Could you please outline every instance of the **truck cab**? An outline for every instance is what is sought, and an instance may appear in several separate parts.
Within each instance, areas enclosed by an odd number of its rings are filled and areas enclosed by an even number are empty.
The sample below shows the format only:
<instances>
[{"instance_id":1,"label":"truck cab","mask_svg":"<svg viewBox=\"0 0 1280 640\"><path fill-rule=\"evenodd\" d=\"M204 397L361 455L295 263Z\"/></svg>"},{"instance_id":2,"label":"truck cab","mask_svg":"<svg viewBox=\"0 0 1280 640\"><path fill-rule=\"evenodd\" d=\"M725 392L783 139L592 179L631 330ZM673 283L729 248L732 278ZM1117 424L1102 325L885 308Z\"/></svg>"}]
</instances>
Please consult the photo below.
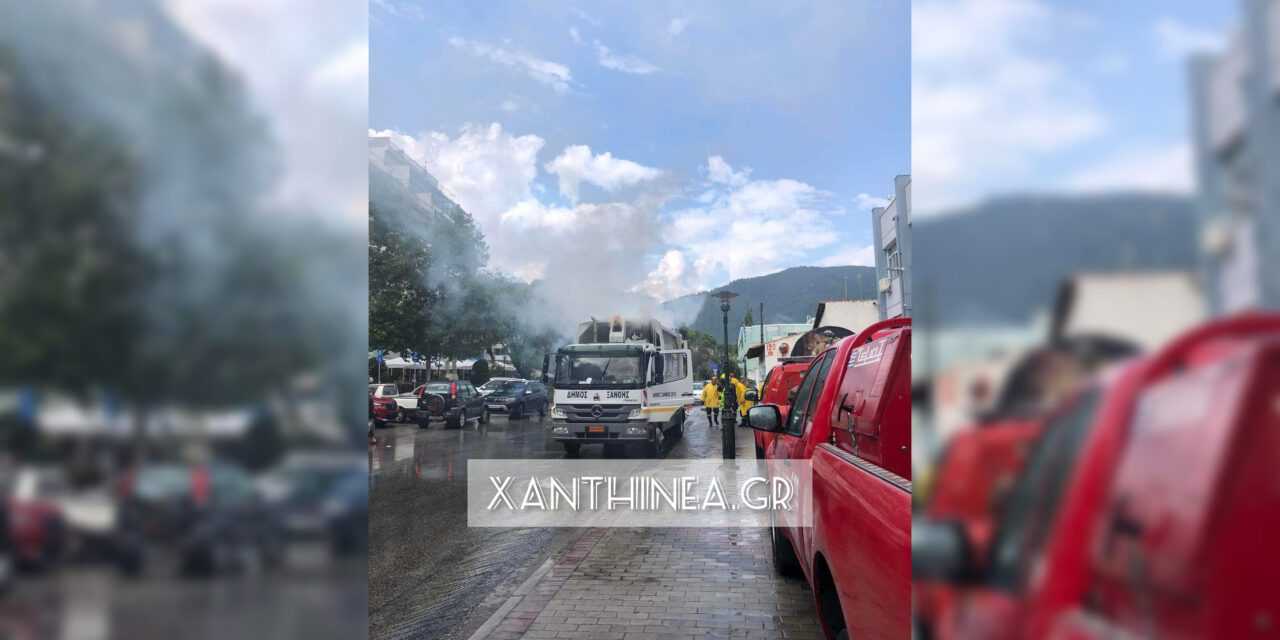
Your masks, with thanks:
<instances>
[{"instance_id":1,"label":"truck cab","mask_svg":"<svg viewBox=\"0 0 1280 640\"><path fill-rule=\"evenodd\" d=\"M627 322L615 317L603 332L596 328L594 319L579 329L580 339L603 333L608 340L571 344L557 350L552 365L553 399L550 430L551 437L562 444L568 457L577 457L584 444L602 444L608 453L619 453L627 447L638 447L646 457L655 457L665 440L682 436L686 405L693 400L691 354L677 335L652 321Z\"/></svg>"}]
</instances>

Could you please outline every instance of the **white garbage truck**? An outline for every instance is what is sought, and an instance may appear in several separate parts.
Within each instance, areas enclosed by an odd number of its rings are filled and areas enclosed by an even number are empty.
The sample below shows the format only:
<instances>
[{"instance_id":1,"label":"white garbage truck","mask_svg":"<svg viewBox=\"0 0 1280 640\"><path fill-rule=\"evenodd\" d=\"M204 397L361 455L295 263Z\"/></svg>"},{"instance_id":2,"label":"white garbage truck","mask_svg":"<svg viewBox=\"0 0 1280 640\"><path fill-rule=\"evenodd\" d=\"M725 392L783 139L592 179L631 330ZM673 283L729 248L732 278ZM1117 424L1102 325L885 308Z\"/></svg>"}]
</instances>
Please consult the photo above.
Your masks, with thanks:
<instances>
[{"instance_id":1,"label":"white garbage truck","mask_svg":"<svg viewBox=\"0 0 1280 640\"><path fill-rule=\"evenodd\" d=\"M691 353L681 335L652 319L631 319L615 316L606 320L590 319L579 324L575 342L558 349L547 374L554 388L550 430L551 437L563 445L568 457L577 457L584 444L603 444L606 454L622 453L629 447L638 448L644 457L656 457L664 441L682 436L686 413L684 407L693 402Z\"/></svg>"}]
</instances>

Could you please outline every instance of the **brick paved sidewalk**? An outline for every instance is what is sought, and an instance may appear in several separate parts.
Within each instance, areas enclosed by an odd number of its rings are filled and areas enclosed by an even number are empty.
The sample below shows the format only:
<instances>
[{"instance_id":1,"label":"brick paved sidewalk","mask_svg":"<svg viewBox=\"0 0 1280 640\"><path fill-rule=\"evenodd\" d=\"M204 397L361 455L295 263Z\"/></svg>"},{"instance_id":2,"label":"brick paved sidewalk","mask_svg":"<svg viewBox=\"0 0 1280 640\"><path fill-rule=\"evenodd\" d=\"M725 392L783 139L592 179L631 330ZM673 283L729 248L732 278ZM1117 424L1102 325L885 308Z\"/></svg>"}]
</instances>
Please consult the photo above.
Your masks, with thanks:
<instances>
[{"instance_id":1,"label":"brick paved sidewalk","mask_svg":"<svg viewBox=\"0 0 1280 640\"><path fill-rule=\"evenodd\" d=\"M802 580L779 578L772 569L767 529L653 529L592 529L563 553L542 577L526 585L488 637L493 640L574 638L596 640L655 640L705 638L771 639L776 638L821 639L809 590Z\"/></svg>"}]
</instances>

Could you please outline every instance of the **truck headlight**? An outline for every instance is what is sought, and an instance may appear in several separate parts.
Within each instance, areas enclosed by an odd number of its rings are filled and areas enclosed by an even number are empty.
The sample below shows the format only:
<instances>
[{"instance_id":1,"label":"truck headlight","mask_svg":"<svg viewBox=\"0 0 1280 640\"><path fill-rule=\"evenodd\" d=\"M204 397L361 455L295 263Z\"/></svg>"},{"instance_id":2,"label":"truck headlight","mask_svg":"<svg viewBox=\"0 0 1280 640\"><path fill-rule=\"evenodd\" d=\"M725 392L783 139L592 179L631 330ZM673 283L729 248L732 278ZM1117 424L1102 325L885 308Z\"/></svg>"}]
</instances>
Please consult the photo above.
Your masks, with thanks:
<instances>
[{"instance_id":1,"label":"truck headlight","mask_svg":"<svg viewBox=\"0 0 1280 640\"><path fill-rule=\"evenodd\" d=\"M566 415L563 410L557 405L553 405L551 409L551 417L554 418L565 419Z\"/></svg>"},{"instance_id":2,"label":"truck headlight","mask_svg":"<svg viewBox=\"0 0 1280 640\"><path fill-rule=\"evenodd\" d=\"M628 416L628 419L638 419L644 417L642 408L636 407L631 410Z\"/></svg>"},{"instance_id":3,"label":"truck headlight","mask_svg":"<svg viewBox=\"0 0 1280 640\"><path fill-rule=\"evenodd\" d=\"M630 426L625 429L626 435L646 435L646 427L641 426L637 425L638 426Z\"/></svg>"},{"instance_id":4,"label":"truck headlight","mask_svg":"<svg viewBox=\"0 0 1280 640\"><path fill-rule=\"evenodd\" d=\"M569 430L567 426L561 425L557 425L552 428L552 433L557 435L561 435L568 434Z\"/></svg>"}]
</instances>

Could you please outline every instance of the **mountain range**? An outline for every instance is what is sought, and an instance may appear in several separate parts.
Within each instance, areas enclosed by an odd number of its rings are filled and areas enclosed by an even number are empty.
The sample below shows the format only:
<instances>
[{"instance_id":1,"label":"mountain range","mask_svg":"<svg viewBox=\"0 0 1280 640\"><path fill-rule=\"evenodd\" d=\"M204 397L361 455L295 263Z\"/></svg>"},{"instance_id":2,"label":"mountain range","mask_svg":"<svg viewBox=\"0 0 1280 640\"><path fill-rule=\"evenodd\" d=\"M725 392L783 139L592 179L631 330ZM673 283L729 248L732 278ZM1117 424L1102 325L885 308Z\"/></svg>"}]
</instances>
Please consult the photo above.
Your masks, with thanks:
<instances>
[{"instance_id":1,"label":"mountain range","mask_svg":"<svg viewBox=\"0 0 1280 640\"><path fill-rule=\"evenodd\" d=\"M876 294L876 280L874 267L852 266L818 267L800 266L757 277L737 279L711 290L687 295L664 302L661 307L678 323L713 336L722 336L723 320L718 301L710 296L723 291L737 293L729 313L730 336L735 336L748 310L757 324L760 320L759 302L764 302L764 320L768 323L803 323L811 319L819 302L844 299L873 299Z\"/></svg>"}]
</instances>

